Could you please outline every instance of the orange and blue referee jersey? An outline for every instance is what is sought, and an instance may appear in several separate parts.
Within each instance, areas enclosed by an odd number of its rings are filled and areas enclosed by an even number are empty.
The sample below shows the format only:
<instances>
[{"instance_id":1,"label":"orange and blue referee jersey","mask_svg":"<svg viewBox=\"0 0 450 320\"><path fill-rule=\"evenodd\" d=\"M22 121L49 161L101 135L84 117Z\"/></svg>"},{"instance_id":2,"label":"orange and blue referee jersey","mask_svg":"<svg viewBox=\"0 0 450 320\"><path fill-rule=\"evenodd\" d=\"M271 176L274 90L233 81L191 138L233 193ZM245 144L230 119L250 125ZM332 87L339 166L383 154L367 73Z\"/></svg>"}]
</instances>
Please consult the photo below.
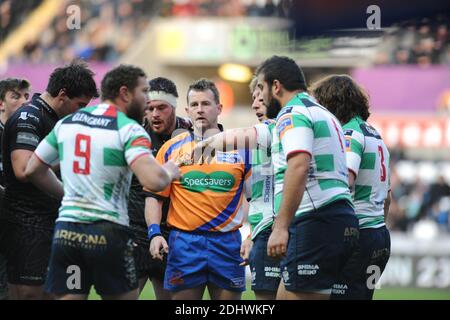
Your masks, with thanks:
<instances>
[{"instance_id":1,"label":"orange and blue referee jersey","mask_svg":"<svg viewBox=\"0 0 450 320\"><path fill-rule=\"evenodd\" d=\"M197 164L192 163L190 155L198 140L192 132L186 132L175 137L164 144L159 151L156 158L161 164L171 160L182 164L180 168L183 177L178 181L173 181L170 186L158 194L163 197L170 197L170 204L167 221L171 227L185 231L213 231L224 232L237 230L243 225L243 213L240 209L243 199L245 181L251 174L251 156L249 150L234 150L227 152L216 152L209 163Z\"/></svg>"}]
</instances>

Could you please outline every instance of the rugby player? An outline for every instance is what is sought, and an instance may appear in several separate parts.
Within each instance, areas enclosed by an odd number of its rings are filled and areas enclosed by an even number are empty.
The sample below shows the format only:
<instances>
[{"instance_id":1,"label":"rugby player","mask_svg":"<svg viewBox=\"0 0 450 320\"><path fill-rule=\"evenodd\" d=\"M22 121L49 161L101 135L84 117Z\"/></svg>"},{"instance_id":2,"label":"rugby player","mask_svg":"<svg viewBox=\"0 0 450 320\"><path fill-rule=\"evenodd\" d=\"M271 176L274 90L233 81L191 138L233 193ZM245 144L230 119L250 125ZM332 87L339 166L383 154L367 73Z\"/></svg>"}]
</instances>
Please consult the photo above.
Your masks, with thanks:
<instances>
[{"instance_id":1,"label":"rugby player","mask_svg":"<svg viewBox=\"0 0 450 320\"><path fill-rule=\"evenodd\" d=\"M343 277L333 290L332 299L360 299L371 300L374 292L374 286L368 287L368 279L373 271L368 270L369 266L377 266L380 277L384 270L390 255L390 235L385 223L390 203L390 185L389 152L379 133L367 121L370 115L369 108L369 98L363 89L348 75L331 75L314 84L311 91L320 104L324 106L337 117L343 126L345 137L347 157L347 165L349 172L349 180L360 230L359 247L356 253L350 260L343 271Z\"/></svg>"},{"instance_id":2,"label":"rugby player","mask_svg":"<svg viewBox=\"0 0 450 320\"><path fill-rule=\"evenodd\" d=\"M258 81L257 86L261 89L264 102L269 110L273 107L275 99L283 107L277 116L276 127L272 141L272 159L275 175L275 192L274 205L276 216L272 232L268 241L268 256L281 258L282 281L276 299L329 299L332 288L343 267L356 247L358 234L358 223L351 200L351 196L348 185L348 174L344 148L345 142L343 132L338 120L306 93L306 82L302 71L295 61L287 57L273 56L262 63L256 70Z\"/></svg>"},{"instance_id":3,"label":"rugby player","mask_svg":"<svg viewBox=\"0 0 450 320\"><path fill-rule=\"evenodd\" d=\"M21 106L28 101L29 97L30 84L26 79L10 78L0 81L0 142L2 138L4 129L4 125L9 117ZM0 300L4 300L8 298L6 267L6 258L3 253L2 246L3 225L1 211L3 207L4 187L2 155L0 147Z\"/></svg>"},{"instance_id":4,"label":"rugby player","mask_svg":"<svg viewBox=\"0 0 450 320\"><path fill-rule=\"evenodd\" d=\"M60 201L46 194L29 183L25 175L26 166L38 144L51 131L58 120L82 107L86 106L92 98L98 96L97 90L92 71L88 69L86 65L80 62L74 62L68 65L54 70L50 77L46 90L43 94L35 94L30 104L24 105L11 115L5 125L2 148L5 184L5 194L3 215L6 222L4 239L7 262L7 273L11 299L44 299L43 289L51 248L51 239Z\"/></svg>"},{"instance_id":5,"label":"rugby player","mask_svg":"<svg viewBox=\"0 0 450 320\"><path fill-rule=\"evenodd\" d=\"M151 190L160 191L167 187L172 180L179 178L179 169L171 160L161 167L151 154L151 142L149 136L137 121L141 121L147 103L149 86L143 69L128 65L121 65L107 73L102 81L101 88L103 102L99 105L83 109L59 121L53 130L37 148L27 167L26 174L33 183L46 192L59 198L64 196L55 228L48 276L46 282L46 291L53 293L60 299L87 299L92 284L103 299L138 299L138 282L133 253L133 237L130 229L127 208L127 199L133 171L142 185ZM78 285L69 285L72 267L77 266L81 277ZM49 168L59 162L60 164L64 187Z\"/></svg>"},{"instance_id":6,"label":"rugby player","mask_svg":"<svg viewBox=\"0 0 450 320\"><path fill-rule=\"evenodd\" d=\"M244 151L217 152L210 163L198 164L191 161L191 152L195 145L204 138L219 132L218 117L222 110L218 89L211 80L201 79L192 84L188 90L186 111L193 123L194 131L179 135L165 143L158 153L157 160L163 163L174 158L181 165L182 179L171 184L160 196L171 198L167 221L171 229L168 243L161 235L160 226L162 201L147 197L146 216L149 227L150 248L152 256L161 260L164 254L168 254L164 283L164 287L171 292L172 299L201 299L207 286L212 299L240 299L245 287L245 268L240 265L243 261L240 256L241 236L239 229L243 221L243 211L239 209L243 200L244 182L251 173L249 153Z\"/></svg>"},{"instance_id":7,"label":"rugby player","mask_svg":"<svg viewBox=\"0 0 450 320\"><path fill-rule=\"evenodd\" d=\"M144 192L141 185L135 175L133 175L128 203L128 211L130 219L130 225L135 236L135 241L137 245L134 251L140 291L141 292L149 278L152 283L155 294L157 300L166 300L170 299L169 291L164 290L164 276L166 261L165 258L162 264L159 260L152 259L149 250L150 243L147 238L147 225L145 219L145 197L158 197L156 194ZM150 88L148 105L145 110L144 123L144 127L151 139L152 143L152 152L155 157L162 145L177 134L184 132L191 128L191 122L187 119L176 116L177 101L178 95L176 86L170 79L159 77L149 81ZM169 232L166 224L167 214L169 207L169 198L163 198L162 216L161 225L161 232L167 241Z\"/></svg>"}]
</instances>

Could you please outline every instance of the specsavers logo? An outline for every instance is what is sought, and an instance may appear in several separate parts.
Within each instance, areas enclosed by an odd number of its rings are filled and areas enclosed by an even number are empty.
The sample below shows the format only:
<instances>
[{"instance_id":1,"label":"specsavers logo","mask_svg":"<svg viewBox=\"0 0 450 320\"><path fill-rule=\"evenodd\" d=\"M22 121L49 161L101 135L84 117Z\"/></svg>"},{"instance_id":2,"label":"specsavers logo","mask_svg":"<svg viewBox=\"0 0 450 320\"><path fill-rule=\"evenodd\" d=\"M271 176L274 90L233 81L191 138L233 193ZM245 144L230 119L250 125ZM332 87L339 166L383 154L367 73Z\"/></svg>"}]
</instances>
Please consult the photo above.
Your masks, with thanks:
<instances>
[{"instance_id":1,"label":"specsavers logo","mask_svg":"<svg viewBox=\"0 0 450 320\"><path fill-rule=\"evenodd\" d=\"M210 190L214 192L228 192L234 186L235 182L235 178L231 174L226 172L220 171L213 172L208 174L203 172L197 171L192 171L185 174L184 175L181 183L185 189L195 192L203 192L207 190Z\"/></svg>"}]
</instances>

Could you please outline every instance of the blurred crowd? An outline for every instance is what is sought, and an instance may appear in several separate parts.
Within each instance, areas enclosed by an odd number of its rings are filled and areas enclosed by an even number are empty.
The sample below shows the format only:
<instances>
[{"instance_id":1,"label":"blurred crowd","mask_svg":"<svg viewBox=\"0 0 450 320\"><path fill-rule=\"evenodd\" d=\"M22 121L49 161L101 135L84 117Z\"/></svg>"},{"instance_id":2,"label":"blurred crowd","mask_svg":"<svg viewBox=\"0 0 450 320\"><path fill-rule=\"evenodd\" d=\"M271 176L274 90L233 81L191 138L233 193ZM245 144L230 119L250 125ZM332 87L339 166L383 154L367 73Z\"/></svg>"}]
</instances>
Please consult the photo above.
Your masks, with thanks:
<instances>
[{"instance_id":1,"label":"blurred crowd","mask_svg":"<svg viewBox=\"0 0 450 320\"><path fill-rule=\"evenodd\" d=\"M410 232L417 222L426 220L433 221L441 232L450 233L450 185L445 179L443 175L439 175L433 182L427 182L417 177L413 182L401 177L394 162L391 166L391 180L392 200L387 221L390 230L394 231Z\"/></svg>"},{"instance_id":2,"label":"blurred crowd","mask_svg":"<svg viewBox=\"0 0 450 320\"><path fill-rule=\"evenodd\" d=\"M0 42L4 40L9 33L22 23L29 13L35 9L43 0L37 0L15 1L9 0L0 0Z\"/></svg>"},{"instance_id":3,"label":"blurred crowd","mask_svg":"<svg viewBox=\"0 0 450 320\"><path fill-rule=\"evenodd\" d=\"M163 0L163 4L160 13L163 16L209 16L232 17L246 16L253 17L287 17L289 13L289 8L291 7L293 0L217 0L213 1L207 0Z\"/></svg>"},{"instance_id":4,"label":"blurred crowd","mask_svg":"<svg viewBox=\"0 0 450 320\"><path fill-rule=\"evenodd\" d=\"M14 57L14 61L41 62L51 62L70 61L77 56L88 61L115 61L136 40L138 35L146 28L152 15L157 14L158 1L138 0L79 0L77 1L67 1L67 5L61 6L61 12L53 20L50 27L41 34L39 38L26 44L21 55ZM66 8L74 4L81 8L81 24L79 29L68 30Z\"/></svg>"},{"instance_id":5,"label":"blurred crowd","mask_svg":"<svg viewBox=\"0 0 450 320\"><path fill-rule=\"evenodd\" d=\"M450 21L449 16L441 14L432 19L425 18L420 20L406 22L393 26L392 30L386 34L375 59L375 64L394 64L399 65L416 64L422 66L426 66L436 64L450 64Z\"/></svg>"},{"instance_id":6,"label":"blurred crowd","mask_svg":"<svg viewBox=\"0 0 450 320\"><path fill-rule=\"evenodd\" d=\"M164 16L216 16L231 17L242 16L265 17L280 17L287 16L293 0L138 0L63 0L65 3L50 25L38 38L26 43L21 53L12 57L10 62L53 63L66 62L78 57L88 61L115 61L123 54L145 29L153 16L157 14ZM1 25L7 25L9 31L21 23L29 13L40 4L43 0L18 1L13 5L11 0L4 0L1 5ZM71 5L78 5L81 9L81 24L79 29L69 30L67 26L67 8ZM6 34L7 30L2 28L2 33Z\"/></svg>"}]
</instances>

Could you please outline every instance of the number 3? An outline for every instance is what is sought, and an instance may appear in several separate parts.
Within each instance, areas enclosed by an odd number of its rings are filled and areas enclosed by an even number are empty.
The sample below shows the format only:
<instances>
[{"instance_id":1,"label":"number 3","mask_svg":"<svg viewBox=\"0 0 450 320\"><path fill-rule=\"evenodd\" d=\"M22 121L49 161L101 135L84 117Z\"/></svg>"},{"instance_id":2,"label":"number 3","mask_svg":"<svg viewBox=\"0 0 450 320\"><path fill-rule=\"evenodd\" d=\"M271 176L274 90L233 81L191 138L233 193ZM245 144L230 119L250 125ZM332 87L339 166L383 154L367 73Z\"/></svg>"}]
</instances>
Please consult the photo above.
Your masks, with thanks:
<instances>
[{"instance_id":1,"label":"number 3","mask_svg":"<svg viewBox=\"0 0 450 320\"><path fill-rule=\"evenodd\" d=\"M76 136L75 147L75 157L79 157L84 159L84 165L82 168L79 161L74 161L73 166L73 172L77 174L86 175L90 175L90 164L91 142L91 137L86 135L79 134ZM82 148L82 142L84 142L84 148Z\"/></svg>"},{"instance_id":2,"label":"number 3","mask_svg":"<svg viewBox=\"0 0 450 320\"><path fill-rule=\"evenodd\" d=\"M385 161L384 156L384 154L383 149L381 145L380 146L379 144L378 149L381 159L381 170L380 174L381 174L380 179L383 183L386 179L386 169L384 161Z\"/></svg>"}]
</instances>

